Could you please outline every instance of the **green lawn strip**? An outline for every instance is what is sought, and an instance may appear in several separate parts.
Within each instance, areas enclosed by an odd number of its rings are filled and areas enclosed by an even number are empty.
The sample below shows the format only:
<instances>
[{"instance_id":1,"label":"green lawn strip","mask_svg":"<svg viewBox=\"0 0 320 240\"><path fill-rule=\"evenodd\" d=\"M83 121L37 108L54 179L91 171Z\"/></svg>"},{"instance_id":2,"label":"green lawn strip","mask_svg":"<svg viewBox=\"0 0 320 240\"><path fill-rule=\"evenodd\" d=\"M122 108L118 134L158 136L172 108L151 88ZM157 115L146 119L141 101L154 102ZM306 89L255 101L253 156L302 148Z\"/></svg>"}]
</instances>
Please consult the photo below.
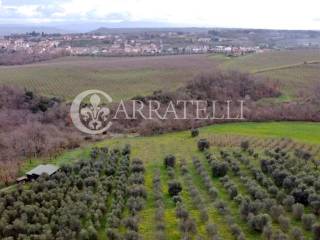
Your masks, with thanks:
<instances>
[{"instance_id":1,"label":"green lawn strip","mask_svg":"<svg viewBox=\"0 0 320 240\"><path fill-rule=\"evenodd\" d=\"M106 232L107 216L108 211L107 213L106 211L106 213L102 218L100 224L101 222L101 227L97 230L98 234L98 239L101 240L105 240L107 239ZM111 200L111 196L110 194L106 200L107 211L110 207L112 199Z\"/></svg>"},{"instance_id":2,"label":"green lawn strip","mask_svg":"<svg viewBox=\"0 0 320 240\"><path fill-rule=\"evenodd\" d=\"M204 236L206 235L205 228L205 223L204 225L202 221L201 223L199 211L193 203L184 180L183 176L181 176L180 171L180 169L178 169L177 170L178 166L176 166L176 178L181 184L183 189L180 194L183 204L189 213L191 218L195 221L197 228L197 235Z\"/></svg>"},{"instance_id":3,"label":"green lawn strip","mask_svg":"<svg viewBox=\"0 0 320 240\"><path fill-rule=\"evenodd\" d=\"M107 216L108 211L103 217L101 221L101 226L99 230L98 228L98 239L101 240L107 239L106 232ZM112 200L111 197L108 197L106 200L107 212L110 207L111 203Z\"/></svg>"},{"instance_id":4,"label":"green lawn strip","mask_svg":"<svg viewBox=\"0 0 320 240\"><path fill-rule=\"evenodd\" d=\"M164 218L165 226L165 233L167 237L167 239L173 240L177 240L181 239L181 234L179 228L179 219L176 218L176 208L175 204L172 200L168 193L168 183L170 180L167 174L166 170L162 165L158 165L159 168L161 173L161 180L163 191L164 202L165 210Z\"/></svg>"},{"instance_id":5,"label":"green lawn strip","mask_svg":"<svg viewBox=\"0 0 320 240\"><path fill-rule=\"evenodd\" d=\"M299 142L307 143L312 144L320 144L319 131L320 133L320 123L304 122L266 122L262 123L246 122L238 123L217 124L199 129L205 134L234 134L244 136L270 137L279 138L290 138Z\"/></svg>"},{"instance_id":6,"label":"green lawn strip","mask_svg":"<svg viewBox=\"0 0 320 240\"><path fill-rule=\"evenodd\" d=\"M122 214L121 222L119 228L118 227L119 232L123 237L124 235L127 231L127 230L123 224L122 221L123 220L130 216L129 210L128 209L126 205L125 208Z\"/></svg>"},{"instance_id":7,"label":"green lawn strip","mask_svg":"<svg viewBox=\"0 0 320 240\"><path fill-rule=\"evenodd\" d=\"M227 222L224 216L221 215L217 210L214 205L214 203L210 198L205 188L201 179L201 178L196 171L193 166L190 166L189 169L191 175L193 179L195 186L197 186L202 198L206 204L207 209L208 213L209 219L208 223L211 222L217 226L218 230L218 235L223 239L232 239L233 237L231 233Z\"/></svg>"},{"instance_id":8,"label":"green lawn strip","mask_svg":"<svg viewBox=\"0 0 320 240\"><path fill-rule=\"evenodd\" d=\"M179 181L181 182L183 189L181 193L180 193L182 200L183 203L185 207L188 211L190 215L191 218L195 221L197 228L197 235L199 235L203 237L206 236L205 224L202 221L201 223L199 211L193 203L183 179L183 178L180 177Z\"/></svg>"},{"instance_id":9,"label":"green lawn strip","mask_svg":"<svg viewBox=\"0 0 320 240\"><path fill-rule=\"evenodd\" d=\"M292 213L288 211L285 211L285 216L289 218L292 225L292 226L297 227L301 229L305 237L309 238L307 239L312 239L313 234L312 233L311 231L308 231L304 229L301 225L301 221L295 220L294 219ZM258 181L255 180L250 172L246 166L240 162L239 163L241 170L242 174L243 173L251 179L255 181L260 187L266 190L268 190L266 188L260 185ZM233 179L233 182L238 186L238 190L242 189L246 192L248 191L241 181L240 178L231 174L229 174L230 179ZM279 224L277 222L273 221L273 227L280 228ZM252 162L257 162L252 158L249 160ZM310 210L308 210L304 212L306 213L310 213ZM271 178L269 176L265 175L267 178Z\"/></svg>"},{"instance_id":10,"label":"green lawn strip","mask_svg":"<svg viewBox=\"0 0 320 240\"><path fill-rule=\"evenodd\" d=\"M197 139L209 137L213 134L222 135L229 134L239 136L251 136L258 137L262 139L275 138L290 138L297 141L312 144L320 144L319 131L320 133L320 123L302 122L267 122L263 123L244 122L240 123L217 124L201 128L200 129L200 136L197 138L191 138L189 131L183 131L148 137L130 137L126 136L103 140L101 142L89 144L81 148L71 150L67 150L54 158L35 158L27 160L22 166L20 172L22 174L38 165L42 163L50 163L59 165L86 158L92 146L106 146L124 145L124 143L128 143L133 146L132 157L138 156L147 161L154 159L162 158L165 154L174 153L177 157L189 154L194 154Z\"/></svg>"},{"instance_id":11,"label":"green lawn strip","mask_svg":"<svg viewBox=\"0 0 320 240\"><path fill-rule=\"evenodd\" d=\"M280 70L293 68L298 67L302 65L308 64L310 63L295 63L297 64L281 65L276 67L264 68L253 70L252 73L262 73L267 72ZM312 60L310 64L314 62Z\"/></svg>"},{"instance_id":12,"label":"green lawn strip","mask_svg":"<svg viewBox=\"0 0 320 240\"><path fill-rule=\"evenodd\" d=\"M147 197L145 205L142 211L140 211L139 216L139 232L144 238L145 239L154 239L155 228L155 220L154 222L155 211L153 193L152 179L154 171L157 167L157 166L153 164L153 165L150 164L146 166L145 179L145 186L147 193Z\"/></svg>"},{"instance_id":13,"label":"green lawn strip","mask_svg":"<svg viewBox=\"0 0 320 240\"><path fill-rule=\"evenodd\" d=\"M110 207L112 200L112 194L109 194L105 200L106 207L107 211L102 217L100 221L100 225L101 225L99 229L96 229L98 234L98 239L101 240L105 240L107 239L106 232L107 217L108 211ZM83 225L88 227L88 220L86 219L83 221ZM101 184L100 180L99 183L100 184ZM113 192L113 189L112 190Z\"/></svg>"},{"instance_id":14,"label":"green lawn strip","mask_svg":"<svg viewBox=\"0 0 320 240\"><path fill-rule=\"evenodd\" d=\"M183 202L189 211L191 215L195 221L197 225L197 227L198 235L199 235L205 238L206 234L206 226L209 221L207 222L205 222L201 221L200 217L200 213L198 208L197 207L194 203L192 199L188 190L189 185L188 187L186 184L185 177L183 176L181 177L181 181L183 188L182 197L186 197L183 200ZM210 213L208 206L206 206L209 213L208 215L209 217ZM206 202L203 200L205 200L202 195L200 195L204 202ZM190 171L190 175L193 179L193 177ZM188 167L190 170L190 166ZM188 164L189 166L190 164L190 163Z\"/></svg>"},{"instance_id":15,"label":"green lawn strip","mask_svg":"<svg viewBox=\"0 0 320 240\"><path fill-rule=\"evenodd\" d=\"M219 198L225 202L228 206L235 221L241 228L246 236L246 239L250 239L254 240L258 239L262 239L262 238L261 234L251 230L246 221L240 218L239 209L239 205L234 201L230 200L229 196L227 191L220 182L218 178L213 177L212 179L214 187L219 191L218 200ZM205 167L207 169L211 169L208 162L202 156L202 163ZM211 174L211 172L208 173Z\"/></svg>"}]
</instances>

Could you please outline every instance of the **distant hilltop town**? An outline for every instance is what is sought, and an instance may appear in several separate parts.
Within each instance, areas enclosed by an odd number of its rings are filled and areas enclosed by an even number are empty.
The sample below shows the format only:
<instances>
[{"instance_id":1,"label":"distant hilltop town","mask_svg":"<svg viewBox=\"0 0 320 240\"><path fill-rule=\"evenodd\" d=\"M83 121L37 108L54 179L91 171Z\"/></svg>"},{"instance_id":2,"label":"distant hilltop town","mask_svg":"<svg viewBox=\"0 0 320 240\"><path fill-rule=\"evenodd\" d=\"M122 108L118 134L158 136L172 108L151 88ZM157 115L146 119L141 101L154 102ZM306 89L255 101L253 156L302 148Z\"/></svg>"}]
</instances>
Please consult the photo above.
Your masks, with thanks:
<instances>
[{"instance_id":1,"label":"distant hilltop town","mask_svg":"<svg viewBox=\"0 0 320 240\"><path fill-rule=\"evenodd\" d=\"M29 63L58 57L71 55L78 56L142 56L210 53L223 54L229 56L238 56L260 52L270 49L274 49L286 47L319 47L319 40L303 35L304 41L299 41L289 37L285 34L278 31L273 31L263 30L240 32L246 30L227 30L185 31L177 29L170 31L153 30L147 31L130 31L126 32L118 31L110 31L101 29L90 33L74 34L50 34L34 32L5 36L0 39L0 64L5 65ZM263 41L256 40L264 36Z\"/></svg>"}]
</instances>

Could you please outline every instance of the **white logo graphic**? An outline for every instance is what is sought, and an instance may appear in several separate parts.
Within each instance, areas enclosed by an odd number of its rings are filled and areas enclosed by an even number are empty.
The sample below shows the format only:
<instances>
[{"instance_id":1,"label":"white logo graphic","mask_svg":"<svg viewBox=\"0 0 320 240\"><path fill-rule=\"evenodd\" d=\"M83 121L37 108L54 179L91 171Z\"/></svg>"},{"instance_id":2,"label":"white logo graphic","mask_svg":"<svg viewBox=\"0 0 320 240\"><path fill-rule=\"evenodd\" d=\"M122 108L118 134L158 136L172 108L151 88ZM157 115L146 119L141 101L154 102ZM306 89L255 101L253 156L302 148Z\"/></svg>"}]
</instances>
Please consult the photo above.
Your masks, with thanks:
<instances>
[{"instance_id":1,"label":"white logo graphic","mask_svg":"<svg viewBox=\"0 0 320 240\"><path fill-rule=\"evenodd\" d=\"M70 110L71 118L76 128L85 133L90 134L100 134L104 132L110 128L112 124L108 119L110 112L109 108L102 106L102 103L112 103L112 98L108 94L102 91L98 90L88 90L81 93L73 100ZM89 104L83 102L85 98L89 98ZM103 97L103 99L100 98Z\"/></svg>"}]
</instances>

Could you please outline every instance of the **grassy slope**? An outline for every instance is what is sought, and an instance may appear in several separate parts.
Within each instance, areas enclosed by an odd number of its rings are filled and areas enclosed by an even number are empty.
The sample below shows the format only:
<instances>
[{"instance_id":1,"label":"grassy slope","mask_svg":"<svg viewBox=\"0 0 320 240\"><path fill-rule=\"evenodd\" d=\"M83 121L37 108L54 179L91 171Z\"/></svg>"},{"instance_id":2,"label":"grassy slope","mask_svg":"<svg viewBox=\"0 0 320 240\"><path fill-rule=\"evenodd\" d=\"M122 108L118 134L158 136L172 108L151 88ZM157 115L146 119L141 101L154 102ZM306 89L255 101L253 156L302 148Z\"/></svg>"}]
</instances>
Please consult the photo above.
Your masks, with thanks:
<instances>
[{"instance_id":1,"label":"grassy slope","mask_svg":"<svg viewBox=\"0 0 320 240\"><path fill-rule=\"evenodd\" d=\"M278 67L284 66L288 67L292 65L302 64L305 62L320 61L320 50L284 50L280 51L267 52L251 55L247 55L242 57L234 58L230 58L229 61L224 61L224 67L230 69L240 69L246 71L253 72L275 68L280 68Z\"/></svg>"},{"instance_id":2,"label":"grassy slope","mask_svg":"<svg viewBox=\"0 0 320 240\"><path fill-rule=\"evenodd\" d=\"M279 82L281 90L284 94L278 101L286 101L301 95L306 96L313 94L314 85L319 82L320 69L319 65L320 57L319 50L292 50L290 51L277 51L231 58L220 55L208 55L144 57L103 58L93 57L68 57L45 62L21 66L0 67L0 84L15 84L36 91L40 94L52 96L61 96L69 100L82 91L96 88L107 92L115 101L132 98L137 95L147 95L156 90L174 90L193 78L194 76L203 72L213 71L219 67L223 69L232 69L254 73L269 77Z\"/></svg>"},{"instance_id":3,"label":"grassy slope","mask_svg":"<svg viewBox=\"0 0 320 240\"><path fill-rule=\"evenodd\" d=\"M243 123L239 123L219 124L206 127L200 129L202 139L214 134L228 135L251 136L265 138L289 138L295 141L310 144L320 145L320 123L302 122L276 122L256 123L247 122ZM162 158L165 153L174 153L178 158L194 154L194 149L189 147L196 143L195 139L190 137L189 131L183 131L179 132L171 133L156 136L144 137L119 137L107 140L94 144L98 146L111 145L109 146L122 145L129 142L133 147L133 156L139 157L148 162L156 162ZM50 160L59 164L69 162L73 160L79 159L88 155L91 145L80 149L67 151L56 159ZM23 170L30 169L43 160L40 159L27 161Z\"/></svg>"},{"instance_id":4,"label":"grassy slope","mask_svg":"<svg viewBox=\"0 0 320 240\"><path fill-rule=\"evenodd\" d=\"M269 77L277 81L280 85L281 90L284 94L281 99L285 101L301 96L307 97L314 93L314 86L319 83L320 65L319 63L320 59L320 50L292 50L290 51L285 51L267 52L259 54L251 55L235 58L223 58L225 59L220 61L222 62L221 67L225 69L233 69L250 72Z\"/></svg>"},{"instance_id":5,"label":"grassy slope","mask_svg":"<svg viewBox=\"0 0 320 240\"><path fill-rule=\"evenodd\" d=\"M144 57L136 58L130 57L124 58L72 57L57 59L51 61L21 66L0 67L0 84L12 84L27 88L36 91L40 94L52 96L61 96L69 100L84 90L93 89L97 89L105 91L115 100L128 99L138 95L145 95L150 94L156 90L172 90L181 86L187 81L191 80L195 75L201 72L214 69L218 60L209 60L206 55L197 55L195 56L176 56Z\"/></svg>"},{"instance_id":6,"label":"grassy slope","mask_svg":"<svg viewBox=\"0 0 320 240\"><path fill-rule=\"evenodd\" d=\"M139 157L144 161L147 169L146 174L146 187L149 194L144 210L139 214L140 218L140 232L145 239L154 239L155 229L154 216L155 212L152 191L152 178L156 168L160 168L161 172L163 189L165 200L165 212L166 234L171 239L180 239L179 222L175 216L175 207L172 201L167 194L167 174L162 164L162 160L167 154L171 153L175 155L179 161L182 157L188 161L188 167L191 171L193 180L200 190L202 197L205 201L208 209L209 217L217 226L220 234L224 239L232 239L228 225L224 217L219 214L210 199L191 163L191 158L195 156L203 160L203 156L197 150L196 145L198 138L205 138L215 134L221 134L262 137L282 138L284 137L311 144L320 144L320 123L292 122L272 122L268 123L246 123L224 124L211 126L200 129L200 136L196 138L190 138L190 131L185 131L148 137L121 137L107 140L94 144L97 146L122 146L127 143L131 144L132 148L132 157ZM219 191L219 197L227 203L236 221L245 233L247 239L261 239L260 235L253 232L248 228L246 223L237 216L238 212L237 204L229 199L226 192L217 179L212 180ZM88 158L90 145L81 149L69 151L52 161L57 164L65 163L83 158ZM182 196L188 210L197 223L198 233L205 237L205 224L199 220L199 213L193 204L187 191L183 190ZM39 163L39 161L32 161L25 166L25 170ZM177 170L177 176L184 185L183 180Z\"/></svg>"},{"instance_id":7,"label":"grassy slope","mask_svg":"<svg viewBox=\"0 0 320 240\"><path fill-rule=\"evenodd\" d=\"M288 138L290 138L293 140L314 144L320 144L320 123L298 122L279 122L257 123L253 123L248 122L244 123L226 124L217 125L209 127L202 129L209 134L212 133L218 133L225 134L223 133L233 134L262 137Z\"/></svg>"}]
</instances>

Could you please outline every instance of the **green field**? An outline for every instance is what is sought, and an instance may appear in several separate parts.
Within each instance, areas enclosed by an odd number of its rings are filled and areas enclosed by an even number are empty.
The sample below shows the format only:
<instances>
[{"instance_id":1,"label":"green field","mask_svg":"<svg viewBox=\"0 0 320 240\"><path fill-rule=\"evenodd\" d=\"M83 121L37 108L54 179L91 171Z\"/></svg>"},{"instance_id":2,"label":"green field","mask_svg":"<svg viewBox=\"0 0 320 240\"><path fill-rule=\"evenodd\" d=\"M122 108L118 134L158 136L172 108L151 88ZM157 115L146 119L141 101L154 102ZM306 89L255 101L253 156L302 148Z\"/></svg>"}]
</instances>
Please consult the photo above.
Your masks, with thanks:
<instances>
[{"instance_id":1,"label":"green field","mask_svg":"<svg viewBox=\"0 0 320 240\"><path fill-rule=\"evenodd\" d=\"M284 95L282 96L283 100L289 100L293 98L307 98L311 95L315 95L315 86L319 86L320 64L320 50L283 50L281 51L275 51L262 53L235 58L225 58L220 66L221 68L226 69L245 71L267 77L279 84L280 88Z\"/></svg>"},{"instance_id":2,"label":"green field","mask_svg":"<svg viewBox=\"0 0 320 240\"><path fill-rule=\"evenodd\" d=\"M249 137L268 140L269 139L277 139L280 141L283 139L290 139L297 143L309 145L320 145L320 123L300 122L277 122L255 123L235 123L211 125L200 129L202 138L209 138L212 136L216 136L221 139L225 136L233 136L240 139ZM179 157L185 154L191 155L195 153L195 149L191 148L196 142L194 138L189 137L189 131L182 131L180 132L171 133L160 135L147 137L125 136L116 137L102 141L98 143L94 144L94 146L115 145L123 145L127 142L133 146L133 155L141 158L147 162L151 162L159 160L167 151L175 154ZM76 160L88 154L89 150L92 146L91 144L79 149L68 151L54 160L45 160L41 159L31 160L27 162L22 171L25 171L33 167L41 161L52 161L59 164L65 163Z\"/></svg>"},{"instance_id":3,"label":"green field","mask_svg":"<svg viewBox=\"0 0 320 240\"><path fill-rule=\"evenodd\" d=\"M116 101L123 99L129 99L135 96L152 94L156 90L173 90L184 85L188 81L201 72L212 71L216 68L216 61L210 60L204 55L198 55L196 56L172 56L150 57L122 57L115 58L93 57L70 57L62 58L40 63L20 66L16 66L0 67L0 84L16 85L22 87L35 91L39 94L50 96L59 96L69 100L81 92L90 89L98 89L106 92Z\"/></svg>"},{"instance_id":4,"label":"green field","mask_svg":"<svg viewBox=\"0 0 320 240\"><path fill-rule=\"evenodd\" d=\"M46 161L58 164L64 164L78 161L80 159L88 159L91 147L95 146L99 147L108 146L109 148L122 147L126 144L130 144L132 149L131 154L133 158L140 158L144 163L146 168L145 177L145 185L148 195L144 208L139 214L139 233L145 239L155 239L155 204L153 192L152 181L156 171L160 170L161 183L164 196L164 221L166 226L165 233L168 239L180 239L182 235L179 229L179 220L175 215L176 207L167 193L167 184L170 179L167 175L167 171L163 166L163 158L169 154L174 154L178 162L185 158L190 184L199 190L199 196L207 208L208 221L216 225L220 237L224 239L234 239L230 231L230 227L224 215L220 214L216 205L217 201L212 201L200 177L191 161L193 157L197 157L210 175L209 165L201 152L197 148L197 141L201 138L208 138L211 142L211 152L218 156L221 149L232 152L240 150L238 141L249 140L251 146L258 152L267 149L273 149L278 146L289 151L290 146L283 146L283 139L293 139L295 148L310 150L309 146L319 147L320 143L319 133L320 129L320 123L294 122L271 122L269 123L248 123L222 124L205 127L200 129L200 136L192 138L189 131L185 131L148 137L120 136L64 153L56 159ZM211 178L212 183L218 192L218 200L224 202L229 210L233 220L245 235L245 239L263 239L261 234L250 229L246 221L239 217L239 204L229 198L228 192L218 178ZM191 218L195 221L197 229L197 235L206 239L206 222L201 221L197 204L193 201L189 191L186 176L182 174L178 163L175 172L175 178L182 183L183 189L181 195L184 206L188 211ZM238 194L249 196L248 189L240 177L228 172L229 180L238 188ZM311 239L312 233L302 228L300 221L293 220L292 213L287 211L283 214L290 219L290 227L298 227L307 239ZM229 145L222 148L215 145L214 138L219 139L228 136ZM24 166L23 172L45 160L32 160ZM250 176L248 166L240 163L240 168L243 175ZM99 239L106 239L105 228L101 227L99 231ZM271 226L274 231L281 229L280 224L273 220ZM256 160L248 156L251 165L260 166ZM119 232L124 233L125 229L121 227ZM125 210L123 218L129 213Z\"/></svg>"},{"instance_id":5,"label":"green field","mask_svg":"<svg viewBox=\"0 0 320 240\"><path fill-rule=\"evenodd\" d=\"M98 142L82 142L79 148L68 150L53 158L27 159L17 167L21 176L39 164L51 163L62 167L61 171L50 178L28 183L22 186L12 185L0 190L0 239L54 239L107 240L107 229L114 228L121 238L114 237L109 239L141 239L127 234L138 231L142 239L199 240L204 239L247 240L291 240L296 239L319 240L303 220L296 217L292 207L288 206L288 202L304 202L301 215L315 213L315 221L320 236L320 122L241 122L211 125L199 129L200 135L192 138L189 130L152 136L120 135L106 138ZM173 91L183 86L199 74L221 70L234 70L250 73L278 85L282 94L279 98L261 99L258 104L275 104L293 101L308 102L313 107L320 90L320 50L301 49L273 51L237 57L227 57L221 54L144 57L66 57L38 63L18 66L0 66L0 84L14 85L34 91L38 95L57 96L69 101L81 92L90 89L97 89L107 92L115 101L152 94L156 90ZM168 192L169 184L173 179L182 185L180 199L186 220L176 214L178 206ZM253 229L252 219L257 216L266 216L271 232L280 236L264 237L260 229ZM129 198L140 190L136 185L144 185L147 196L143 197L143 207L136 212L129 208L134 204L139 205L137 198L129 207ZM218 164L225 164L228 170L224 178L213 173ZM163 163L167 155L174 155L176 160L174 168L166 168ZM204 152L199 151L197 145L200 139L207 139L211 148ZM145 169L137 174L132 167L135 158L139 158ZM215 238L206 232L208 222L215 225L219 238ZM294 238L289 232L294 229L301 233L305 238ZM132 147L130 156L120 151L128 144ZM118 214L115 226L111 226L111 214ZM134 215L138 223L124 222ZM25 237L44 232L50 236ZM249 149L245 150L239 147L247 141ZM57 234L63 227L71 231ZM246 211L253 211L245 218L242 213ZM191 232L185 235L186 227L186 221ZM292 200L296 193L291 190L298 190L297 199ZM158 213L159 205L163 210L162 214ZM101 149L107 145L109 152ZM130 177L136 181L128 184ZM139 190L130 196L131 190ZM273 217L280 212L281 218ZM89 231L97 236L88 236ZM80 210L86 211L77 215ZM159 184L156 191L155 183Z\"/></svg>"},{"instance_id":6,"label":"green field","mask_svg":"<svg viewBox=\"0 0 320 240\"><path fill-rule=\"evenodd\" d=\"M264 70L275 68L279 68L283 66L290 66L298 64L302 64L305 62L315 62L320 61L320 51L316 49L308 50L302 49L300 50L285 50L265 52L256 54L227 59L224 63L224 67L228 69L238 69L254 73Z\"/></svg>"},{"instance_id":7,"label":"green field","mask_svg":"<svg viewBox=\"0 0 320 240\"><path fill-rule=\"evenodd\" d=\"M138 95L147 95L156 90L174 90L180 87L200 73L210 72L221 69L239 70L245 72L249 72L268 77L278 83L283 94L280 100L289 100L293 98L305 98L314 93L314 86L319 83L320 66L319 68L320 55L319 50L282 50L231 58L220 55L208 55L145 57L122 57L115 58L93 57L67 57L29 65L0 67L0 84L17 85L35 91L39 94L50 96L59 96L69 100L84 90L93 89L99 89L107 92L116 101L123 99L129 99Z\"/></svg>"}]
</instances>

